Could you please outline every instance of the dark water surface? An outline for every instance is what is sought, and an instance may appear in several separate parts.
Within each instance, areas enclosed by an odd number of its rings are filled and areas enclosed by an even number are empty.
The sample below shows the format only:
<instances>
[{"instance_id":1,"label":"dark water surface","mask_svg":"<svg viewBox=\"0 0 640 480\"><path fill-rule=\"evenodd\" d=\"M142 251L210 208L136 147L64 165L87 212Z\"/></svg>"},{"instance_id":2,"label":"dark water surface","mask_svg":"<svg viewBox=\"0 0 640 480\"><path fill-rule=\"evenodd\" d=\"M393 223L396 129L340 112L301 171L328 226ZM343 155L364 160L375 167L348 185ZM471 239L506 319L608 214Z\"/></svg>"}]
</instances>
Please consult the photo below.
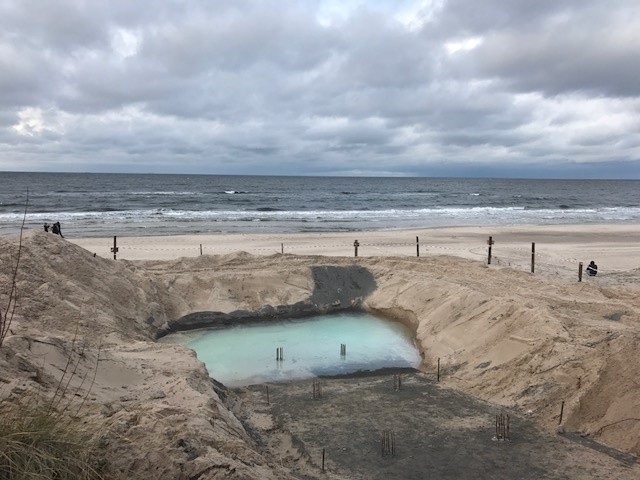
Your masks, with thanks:
<instances>
[{"instance_id":1,"label":"dark water surface","mask_svg":"<svg viewBox=\"0 0 640 480\"><path fill-rule=\"evenodd\" d=\"M590 223L632 223L640 220L640 180L552 180L397 178L293 177L190 175L26 173L0 172L0 234L16 232L22 217L27 189L29 193L28 227L39 228L45 222L61 221L65 233L75 236L152 235L227 232L310 232L432 227L443 226Z\"/></svg>"}]
</instances>

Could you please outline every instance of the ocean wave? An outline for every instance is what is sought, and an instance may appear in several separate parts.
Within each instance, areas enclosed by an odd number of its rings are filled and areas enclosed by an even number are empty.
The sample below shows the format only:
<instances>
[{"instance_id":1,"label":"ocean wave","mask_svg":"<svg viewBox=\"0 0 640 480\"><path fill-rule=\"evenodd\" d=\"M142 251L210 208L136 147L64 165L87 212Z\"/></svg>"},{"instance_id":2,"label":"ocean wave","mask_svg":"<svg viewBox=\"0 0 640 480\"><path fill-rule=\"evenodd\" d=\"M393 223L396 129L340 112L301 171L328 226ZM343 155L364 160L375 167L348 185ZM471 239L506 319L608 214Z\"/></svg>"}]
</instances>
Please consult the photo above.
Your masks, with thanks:
<instances>
[{"instance_id":1,"label":"ocean wave","mask_svg":"<svg viewBox=\"0 0 640 480\"><path fill-rule=\"evenodd\" d=\"M521 206L497 207L449 207L435 208L403 209L398 208L382 209L323 210L319 209L299 210L256 209L250 210L180 210L168 208L108 211L75 212L69 211L28 213L26 223L29 228L40 228L44 222L60 221L66 233L75 230L77 235L111 235L121 232L134 232L140 229L158 233L187 233L213 231L251 231L252 227L259 231L305 231L316 227L326 231L359 230L370 228L418 228L436 226L535 224L640 222L640 207L611 207L595 209L532 209ZM22 222L22 213L0 213L0 231L14 231Z\"/></svg>"},{"instance_id":2,"label":"ocean wave","mask_svg":"<svg viewBox=\"0 0 640 480\"><path fill-rule=\"evenodd\" d=\"M534 209L522 206L511 206L507 207L439 207L412 209L391 208L387 209L368 209L330 210L313 209L307 210L284 210L271 207L262 207L244 210L180 210L169 208L122 210L105 209L100 211L78 212L67 211L27 213L27 218L34 220L60 218L72 220L93 219L140 219L161 216L172 218L197 219L234 219L252 217L268 217L292 219L315 218L352 219L382 217L390 218L407 217L451 216L515 215L526 216L544 215L548 216L561 215L590 216L625 217L640 218L640 207L612 207L596 209L563 209ZM22 218L23 213L14 212L10 213L0 213L0 222L11 222Z\"/></svg>"}]
</instances>

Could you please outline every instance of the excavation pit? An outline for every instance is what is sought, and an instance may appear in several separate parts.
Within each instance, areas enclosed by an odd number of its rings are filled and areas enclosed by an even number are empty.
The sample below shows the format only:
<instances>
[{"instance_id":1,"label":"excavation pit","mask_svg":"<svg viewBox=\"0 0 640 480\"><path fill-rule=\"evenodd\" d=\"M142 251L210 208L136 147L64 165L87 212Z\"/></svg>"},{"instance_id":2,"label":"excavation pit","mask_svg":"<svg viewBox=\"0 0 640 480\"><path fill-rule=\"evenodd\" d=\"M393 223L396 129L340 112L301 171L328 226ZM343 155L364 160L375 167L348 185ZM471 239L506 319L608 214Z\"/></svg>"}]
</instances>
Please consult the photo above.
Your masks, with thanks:
<instances>
[{"instance_id":1,"label":"excavation pit","mask_svg":"<svg viewBox=\"0 0 640 480\"><path fill-rule=\"evenodd\" d=\"M341 375L361 371L372 371L384 368L416 368L420 366L421 358L411 331L401 324L363 313L347 312L296 319L234 325L229 327L196 330L169 335L162 340L180 343L193 349L205 364L211 376L228 387L246 386L257 383L295 380L328 375Z\"/></svg>"}]
</instances>

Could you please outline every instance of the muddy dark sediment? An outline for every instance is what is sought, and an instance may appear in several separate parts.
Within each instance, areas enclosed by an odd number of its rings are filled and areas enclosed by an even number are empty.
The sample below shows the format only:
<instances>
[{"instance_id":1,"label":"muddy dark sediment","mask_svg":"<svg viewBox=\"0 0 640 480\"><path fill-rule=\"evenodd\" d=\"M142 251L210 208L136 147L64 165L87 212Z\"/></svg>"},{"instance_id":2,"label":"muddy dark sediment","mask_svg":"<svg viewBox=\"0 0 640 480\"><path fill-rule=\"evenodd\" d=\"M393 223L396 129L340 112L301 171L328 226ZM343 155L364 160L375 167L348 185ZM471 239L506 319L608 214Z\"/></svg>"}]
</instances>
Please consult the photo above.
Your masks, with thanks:
<instances>
[{"instance_id":1,"label":"muddy dark sediment","mask_svg":"<svg viewBox=\"0 0 640 480\"><path fill-rule=\"evenodd\" d=\"M594 471L593 462L614 462L623 470L625 463L565 438L543 432L524 416L456 391L440 387L432 376L415 371L387 369L383 371L355 373L345 376L254 386L236 391L250 401L244 403L271 414L276 430L288 432L310 463L320 471L323 448L326 453L326 467L333 474L343 478L380 480L395 479L474 479L484 478L512 480L607 478ZM495 419L498 414L509 415L510 426L509 441L495 440ZM395 456L381 456L381 441L385 431L393 432L395 439ZM313 398L313 381L321 383L322 398ZM400 390L394 389L394 374L401 374L402 385ZM266 389L268 385L270 405L266 407ZM237 412L246 420L252 416L246 412Z\"/></svg>"}]
</instances>

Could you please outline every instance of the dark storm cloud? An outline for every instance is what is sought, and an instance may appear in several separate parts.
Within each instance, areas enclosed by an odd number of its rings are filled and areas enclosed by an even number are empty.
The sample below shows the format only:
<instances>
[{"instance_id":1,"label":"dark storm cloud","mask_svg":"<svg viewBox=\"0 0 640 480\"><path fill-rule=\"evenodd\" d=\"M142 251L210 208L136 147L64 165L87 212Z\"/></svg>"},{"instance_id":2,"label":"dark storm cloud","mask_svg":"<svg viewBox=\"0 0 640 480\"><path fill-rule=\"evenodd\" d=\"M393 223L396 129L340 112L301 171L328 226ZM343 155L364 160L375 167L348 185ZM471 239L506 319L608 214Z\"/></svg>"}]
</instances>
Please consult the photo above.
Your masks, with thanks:
<instances>
[{"instance_id":1,"label":"dark storm cloud","mask_svg":"<svg viewBox=\"0 0 640 480\"><path fill-rule=\"evenodd\" d=\"M573 165L579 177L581 166L617 160L620 165L636 165L640 158L639 40L640 9L635 1L555 0L519 1L510 0L356 1L161 0L156 2L0 0L0 169L163 171L243 173L443 174L449 164L452 172L475 171L473 165L493 166L503 172L563 171Z\"/></svg>"}]
</instances>

